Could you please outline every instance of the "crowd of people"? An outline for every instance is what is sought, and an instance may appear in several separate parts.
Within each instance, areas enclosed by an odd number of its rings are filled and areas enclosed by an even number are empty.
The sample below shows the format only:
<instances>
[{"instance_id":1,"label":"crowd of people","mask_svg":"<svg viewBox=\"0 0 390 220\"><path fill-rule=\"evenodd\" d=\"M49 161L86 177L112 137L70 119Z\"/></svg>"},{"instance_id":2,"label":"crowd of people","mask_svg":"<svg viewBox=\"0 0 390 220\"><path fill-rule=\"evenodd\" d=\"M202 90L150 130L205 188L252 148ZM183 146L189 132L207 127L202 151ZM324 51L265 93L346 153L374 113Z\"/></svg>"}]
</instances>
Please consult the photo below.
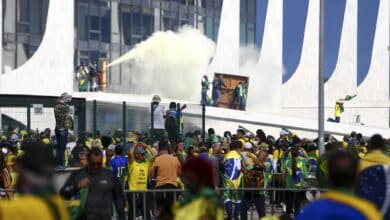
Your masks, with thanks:
<instances>
[{"instance_id":1,"label":"crowd of people","mask_svg":"<svg viewBox=\"0 0 390 220\"><path fill-rule=\"evenodd\" d=\"M82 61L78 67L77 65L76 72L76 78L78 81L78 87L80 92L88 92L86 91L94 92L103 90L102 85L103 87L103 75L101 71L98 71L97 64L95 63L89 63L87 64L83 62Z\"/></svg>"},{"instance_id":2,"label":"crowd of people","mask_svg":"<svg viewBox=\"0 0 390 220\"><path fill-rule=\"evenodd\" d=\"M204 75L201 81L201 104L209 106L219 107L222 96L222 92L221 91L222 87L227 88L229 87L224 83L222 75L215 75L213 81L210 83L210 82L207 75ZM247 83L240 81L234 88L230 94L227 107L233 109L245 110L246 106L247 94ZM211 84L212 88L212 92L211 99L208 95L208 91L210 90L210 85Z\"/></svg>"},{"instance_id":3,"label":"crowd of people","mask_svg":"<svg viewBox=\"0 0 390 220\"><path fill-rule=\"evenodd\" d=\"M114 215L121 219L125 219L125 206L128 211L128 220L140 216L158 219L247 219L249 211L253 205L259 217L267 218L266 204L283 208L283 218L312 219L327 219L340 217L344 219L389 219L389 207L383 207L389 197L386 193L386 172L390 163L390 140L384 140L379 134L366 139L361 133L352 132L340 141L331 136L325 136L326 152L320 156L316 140L305 139L290 131L282 129L278 137L268 136L260 129L252 133L241 128L233 133L226 131L223 135L219 135L210 127L204 140L200 131L189 132L175 142L171 141L165 131L159 138L131 131L127 133L125 141L121 130L114 131L112 136L104 136L87 134L85 141L80 141L70 134L64 156L67 166L82 167L79 171L74 172L60 190L61 199L71 201L79 201L77 206L68 205L72 219L111 219ZM40 201L41 206L61 206L57 211L48 210L56 216L65 216L62 202L53 190L49 180L54 172L54 150L57 146L56 139L48 128L43 132L32 135L31 140L26 140L26 130L13 130L1 136L0 168L1 172L0 187L4 189L17 189L17 196L11 191L4 190L1 195L4 200L12 200L16 196L18 201L34 203ZM1 202L0 206L2 219L6 216L18 216L22 219L24 212L19 211L21 203L14 206ZM322 193L322 199L305 205L310 197L304 190L312 187L330 190L326 193ZM142 190L157 189L167 192L160 195L142 194ZM46 192L52 200L43 199L39 200L22 197L31 192L39 198L45 198ZM175 200L174 194L168 190L184 189L185 193ZM286 188L284 192L266 190L274 188ZM129 190L128 198L124 195L123 190ZM258 189L253 191L239 189Z\"/></svg>"}]
</instances>

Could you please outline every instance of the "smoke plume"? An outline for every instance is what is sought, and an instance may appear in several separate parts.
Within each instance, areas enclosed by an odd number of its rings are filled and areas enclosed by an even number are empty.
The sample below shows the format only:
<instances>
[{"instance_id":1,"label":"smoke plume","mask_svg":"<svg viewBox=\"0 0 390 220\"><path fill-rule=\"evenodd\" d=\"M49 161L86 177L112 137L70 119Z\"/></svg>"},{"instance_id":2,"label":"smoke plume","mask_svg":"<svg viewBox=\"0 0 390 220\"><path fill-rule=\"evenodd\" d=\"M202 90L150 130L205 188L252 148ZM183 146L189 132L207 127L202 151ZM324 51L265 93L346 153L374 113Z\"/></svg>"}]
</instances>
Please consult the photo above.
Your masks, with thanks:
<instances>
[{"instance_id":1,"label":"smoke plume","mask_svg":"<svg viewBox=\"0 0 390 220\"><path fill-rule=\"evenodd\" d=\"M129 72L125 74L130 74L130 93L147 95L158 94L164 98L168 98L198 102L200 99L200 82L202 75L206 72L209 61L214 54L215 46L214 42L203 35L200 31L184 25L178 32L167 31L165 32L156 32L148 39L138 44L130 51L110 64L109 66L115 65L124 62L128 62L124 65L129 65Z\"/></svg>"}]
</instances>

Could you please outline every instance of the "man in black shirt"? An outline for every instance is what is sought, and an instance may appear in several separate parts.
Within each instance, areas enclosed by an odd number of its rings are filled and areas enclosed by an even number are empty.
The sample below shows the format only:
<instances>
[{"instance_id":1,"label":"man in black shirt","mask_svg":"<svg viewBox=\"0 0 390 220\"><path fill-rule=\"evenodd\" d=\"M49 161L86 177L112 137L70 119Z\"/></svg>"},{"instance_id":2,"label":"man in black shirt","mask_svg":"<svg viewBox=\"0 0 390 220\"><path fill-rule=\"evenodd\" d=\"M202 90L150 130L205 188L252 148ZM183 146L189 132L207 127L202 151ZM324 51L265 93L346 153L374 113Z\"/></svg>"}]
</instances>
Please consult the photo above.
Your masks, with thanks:
<instances>
[{"instance_id":1,"label":"man in black shirt","mask_svg":"<svg viewBox=\"0 0 390 220\"><path fill-rule=\"evenodd\" d=\"M113 173L109 170L103 168L102 165L103 155L100 149L95 147L96 148L92 148L88 156L88 165L87 167L73 173L68 179L60 191L60 193L65 199L69 199L78 193L79 193L80 189L87 188L88 190L86 205L82 215L83 219L90 220L94 219L105 220L111 220L113 215L112 203L114 203L118 215L118 219L125 219L125 213L124 209L125 203L124 197L120 183Z\"/></svg>"}]
</instances>

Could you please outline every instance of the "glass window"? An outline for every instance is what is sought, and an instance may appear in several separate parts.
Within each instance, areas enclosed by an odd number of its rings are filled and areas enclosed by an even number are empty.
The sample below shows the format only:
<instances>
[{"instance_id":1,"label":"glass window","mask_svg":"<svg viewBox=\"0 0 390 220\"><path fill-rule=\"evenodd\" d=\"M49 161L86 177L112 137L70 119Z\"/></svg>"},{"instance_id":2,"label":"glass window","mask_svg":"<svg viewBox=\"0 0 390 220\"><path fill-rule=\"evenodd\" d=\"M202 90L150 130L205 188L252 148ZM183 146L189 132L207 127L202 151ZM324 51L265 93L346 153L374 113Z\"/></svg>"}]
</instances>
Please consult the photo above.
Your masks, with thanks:
<instances>
[{"instance_id":1,"label":"glass window","mask_svg":"<svg viewBox=\"0 0 390 220\"><path fill-rule=\"evenodd\" d=\"M29 22L30 20L30 11L29 0L19 0L18 3L18 22Z\"/></svg>"},{"instance_id":2,"label":"glass window","mask_svg":"<svg viewBox=\"0 0 390 220\"><path fill-rule=\"evenodd\" d=\"M205 17L205 24L204 22L206 36L210 38L211 39L213 39L213 17Z\"/></svg>"},{"instance_id":3,"label":"glass window","mask_svg":"<svg viewBox=\"0 0 390 220\"><path fill-rule=\"evenodd\" d=\"M88 32L88 28L87 23L88 25L87 12L87 5L81 4L79 2L77 10L77 19L76 17L77 23L77 36L79 40L88 40L87 34Z\"/></svg>"},{"instance_id":4,"label":"glass window","mask_svg":"<svg viewBox=\"0 0 390 220\"><path fill-rule=\"evenodd\" d=\"M213 40L216 42L218 38L219 29L220 19L219 17L215 17L214 20L214 29L213 38L214 36Z\"/></svg>"},{"instance_id":5,"label":"glass window","mask_svg":"<svg viewBox=\"0 0 390 220\"><path fill-rule=\"evenodd\" d=\"M132 9L131 18L131 31L132 35L142 35L142 18L141 8L137 7L133 7Z\"/></svg>"},{"instance_id":6,"label":"glass window","mask_svg":"<svg viewBox=\"0 0 390 220\"><path fill-rule=\"evenodd\" d=\"M240 24L240 45L246 45L246 22L241 21Z\"/></svg>"},{"instance_id":7,"label":"glass window","mask_svg":"<svg viewBox=\"0 0 390 220\"><path fill-rule=\"evenodd\" d=\"M123 12L121 13L122 23L122 29L123 41L125 44L126 45L131 45L131 32L130 28L131 20L131 16L130 12Z\"/></svg>"},{"instance_id":8,"label":"glass window","mask_svg":"<svg viewBox=\"0 0 390 220\"><path fill-rule=\"evenodd\" d=\"M90 22L89 20L90 24L90 30L100 30L100 18L97 16L90 16Z\"/></svg>"},{"instance_id":9,"label":"glass window","mask_svg":"<svg viewBox=\"0 0 390 220\"><path fill-rule=\"evenodd\" d=\"M249 45L255 45L255 35L254 26L256 26L252 23L247 23L247 40L246 44Z\"/></svg>"},{"instance_id":10,"label":"glass window","mask_svg":"<svg viewBox=\"0 0 390 220\"><path fill-rule=\"evenodd\" d=\"M152 15L147 14L143 14L143 38L145 39L150 36L152 35L154 28L154 16Z\"/></svg>"},{"instance_id":11,"label":"glass window","mask_svg":"<svg viewBox=\"0 0 390 220\"><path fill-rule=\"evenodd\" d=\"M107 43L109 43L111 38L110 39L111 33L111 12L109 8L104 7L102 8L101 17L101 41Z\"/></svg>"},{"instance_id":12,"label":"glass window","mask_svg":"<svg viewBox=\"0 0 390 220\"><path fill-rule=\"evenodd\" d=\"M41 34L41 30L42 22L41 23L42 15L41 17L42 11L42 1L40 0L30 0L31 4L30 5L30 33L35 35L39 35Z\"/></svg>"}]
</instances>

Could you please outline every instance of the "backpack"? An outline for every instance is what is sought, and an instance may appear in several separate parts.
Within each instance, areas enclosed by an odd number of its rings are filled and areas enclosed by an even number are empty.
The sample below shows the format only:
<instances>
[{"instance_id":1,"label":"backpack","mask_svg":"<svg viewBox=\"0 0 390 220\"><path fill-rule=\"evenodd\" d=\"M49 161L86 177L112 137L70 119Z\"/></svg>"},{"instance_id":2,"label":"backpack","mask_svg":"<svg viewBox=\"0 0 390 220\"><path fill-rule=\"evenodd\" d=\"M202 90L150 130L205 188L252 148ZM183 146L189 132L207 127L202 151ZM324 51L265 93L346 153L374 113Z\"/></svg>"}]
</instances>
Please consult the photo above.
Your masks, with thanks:
<instances>
[{"instance_id":1,"label":"backpack","mask_svg":"<svg viewBox=\"0 0 390 220\"><path fill-rule=\"evenodd\" d=\"M263 188L264 184L264 182L263 169L257 168L259 167L254 167L254 168L247 172L245 178L244 186L247 188Z\"/></svg>"}]
</instances>

